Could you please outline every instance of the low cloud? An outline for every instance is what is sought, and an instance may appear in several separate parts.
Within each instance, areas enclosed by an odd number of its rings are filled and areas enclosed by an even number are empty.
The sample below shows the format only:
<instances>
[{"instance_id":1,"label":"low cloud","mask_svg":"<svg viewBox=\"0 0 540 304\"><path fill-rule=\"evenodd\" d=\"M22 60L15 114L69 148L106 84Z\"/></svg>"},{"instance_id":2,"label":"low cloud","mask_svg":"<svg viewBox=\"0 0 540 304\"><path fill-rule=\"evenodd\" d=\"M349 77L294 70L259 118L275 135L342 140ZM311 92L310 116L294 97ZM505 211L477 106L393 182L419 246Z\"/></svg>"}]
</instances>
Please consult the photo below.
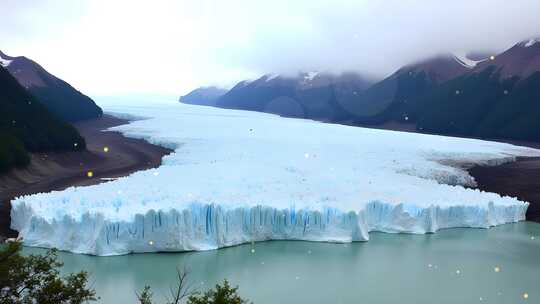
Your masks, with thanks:
<instances>
[{"instance_id":1,"label":"low cloud","mask_svg":"<svg viewBox=\"0 0 540 304\"><path fill-rule=\"evenodd\" d=\"M8 12L8 17L0 19L0 48L9 53L27 55L44 64L48 69L83 89L95 94L122 92L154 92L158 93L183 92L196 86L213 84L228 86L243 78L250 78L266 73L295 73L300 70L357 71L378 77L386 76L403 65L438 53L476 51L497 53L526 38L540 35L540 1L534 0L460 0L444 1L422 0L346 0L336 1L299 0L249 1L245 0L121 1L87 0L74 5L70 0L51 0L40 2L39 6L28 6L25 1L4 0L0 6L0 11Z\"/></svg>"}]
</instances>

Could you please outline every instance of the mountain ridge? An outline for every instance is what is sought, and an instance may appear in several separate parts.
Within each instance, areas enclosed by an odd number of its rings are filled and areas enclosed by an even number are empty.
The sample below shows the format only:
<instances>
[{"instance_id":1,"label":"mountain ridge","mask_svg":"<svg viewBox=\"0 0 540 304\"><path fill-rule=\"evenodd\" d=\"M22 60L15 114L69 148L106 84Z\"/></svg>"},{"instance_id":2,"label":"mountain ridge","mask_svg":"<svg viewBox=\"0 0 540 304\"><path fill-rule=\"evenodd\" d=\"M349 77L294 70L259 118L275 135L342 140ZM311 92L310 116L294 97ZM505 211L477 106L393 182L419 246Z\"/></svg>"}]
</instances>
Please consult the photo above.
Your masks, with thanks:
<instances>
[{"instance_id":1,"label":"mountain ridge","mask_svg":"<svg viewBox=\"0 0 540 304\"><path fill-rule=\"evenodd\" d=\"M0 65L0 172L4 172L14 167L24 167L31 161L27 152L56 151L78 151L85 149L85 141L75 128L54 116L32 95L25 89L18 82L4 67Z\"/></svg>"},{"instance_id":2,"label":"mountain ridge","mask_svg":"<svg viewBox=\"0 0 540 304\"><path fill-rule=\"evenodd\" d=\"M2 65L16 78L18 82L32 94L38 98L53 114L62 119L68 121L76 121L100 117L103 113L102 109L90 98L74 88L68 83L46 71L40 64L24 56L9 56L0 51L0 57L2 61Z\"/></svg>"},{"instance_id":3,"label":"mountain ridge","mask_svg":"<svg viewBox=\"0 0 540 304\"><path fill-rule=\"evenodd\" d=\"M357 73L350 72L337 75L323 72L303 72L293 76L287 76L268 74L252 81L241 81L219 99L216 104L218 107L266 112L288 117L293 117L332 121L341 118L345 113L339 101L343 99L348 99L364 90L371 85L372 80Z\"/></svg>"},{"instance_id":4,"label":"mountain ridge","mask_svg":"<svg viewBox=\"0 0 540 304\"><path fill-rule=\"evenodd\" d=\"M215 106L227 108L267 112L284 116L304 118L351 125L374 126L390 123L405 123L416 128L418 132L487 138L503 138L540 141L540 125L540 109L534 102L533 98L540 98L540 39L529 39L517 43L496 56L479 53L474 56L448 53L439 54L402 67L389 76L379 81L367 82L363 85L338 77L316 72L300 73L296 76L286 76L267 74L255 80L240 82L218 99Z\"/></svg>"},{"instance_id":5,"label":"mountain ridge","mask_svg":"<svg viewBox=\"0 0 540 304\"><path fill-rule=\"evenodd\" d=\"M211 106L215 106L217 99L224 95L227 91L226 89L219 88L215 86L209 86L207 87L201 87L194 90L185 95L181 96L179 99L180 102L188 104L204 105Z\"/></svg>"}]
</instances>

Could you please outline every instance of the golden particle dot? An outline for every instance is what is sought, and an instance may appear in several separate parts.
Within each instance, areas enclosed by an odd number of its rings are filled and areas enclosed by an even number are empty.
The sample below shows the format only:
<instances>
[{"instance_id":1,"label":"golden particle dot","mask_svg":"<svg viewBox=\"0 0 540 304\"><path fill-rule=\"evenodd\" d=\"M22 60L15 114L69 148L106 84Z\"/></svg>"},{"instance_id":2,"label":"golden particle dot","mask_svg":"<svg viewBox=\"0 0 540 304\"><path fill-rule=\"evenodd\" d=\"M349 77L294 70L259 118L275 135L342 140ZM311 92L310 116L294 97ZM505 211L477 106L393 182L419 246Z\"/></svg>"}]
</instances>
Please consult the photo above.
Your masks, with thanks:
<instances>
[{"instance_id":1,"label":"golden particle dot","mask_svg":"<svg viewBox=\"0 0 540 304\"><path fill-rule=\"evenodd\" d=\"M524 299L528 299L529 297L528 293L524 293L523 296Z\"/></svg>"},{"instance_id":2,"label":"golden particle dot","mask_svg":"<svg viewBox=\"0 0 540 304\"><path fill-rule=\"evenodd\" d=\"M495 273L496 272L500 272L500 266L499 268L498 266L494 268Z\"/></svg>"},{"instance_id":3,"label":"golden particle dot","mask_svg":"<svg viewBox=\"0 0 540 304\"><path fill-rule=\"evenodd\" d=\"M93 178L93 172L92 171L88 171L87 173L87 177L91 178L92 176Z\"/></svg>"},{"instance_id":4,"label":"golden particle dot","mask_svg":"<svg viewBox=\"0 0 540 304\"><path fill-rule=\"evenodd\" d=\"M106 154L109 150L109 148L108 147L104 147L103 150Z\"/></svg>"}]
</instances>

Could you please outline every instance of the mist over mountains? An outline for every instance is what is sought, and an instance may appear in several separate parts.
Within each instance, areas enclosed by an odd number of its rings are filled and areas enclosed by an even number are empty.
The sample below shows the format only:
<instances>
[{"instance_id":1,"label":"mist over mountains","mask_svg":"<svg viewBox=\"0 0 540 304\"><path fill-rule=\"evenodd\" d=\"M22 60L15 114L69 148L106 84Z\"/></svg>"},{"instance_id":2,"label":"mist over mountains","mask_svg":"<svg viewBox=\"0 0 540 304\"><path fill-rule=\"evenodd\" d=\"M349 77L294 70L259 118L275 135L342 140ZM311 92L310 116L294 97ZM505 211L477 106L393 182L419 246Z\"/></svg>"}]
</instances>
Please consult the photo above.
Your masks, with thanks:
<instances>
[{"instance_id":1,"label":"mist over mountains","mask_svg":"<svg viewBox=\"0 0 540 304\"><path fill-rule=\"evenodd\" d=\"M389 123L400 123L410 125L420 132L489 138L503 138L540 141L540 132L536 131L540 125L540 109L536 101L540 95L540 39L530 39L518 43L509 49L497 55L478 54L459 56L448 53L432 57L404 66L388 77L378 80L356 73L333 74L317 72L299 73L296 77L268 74L252 81L246 80L240 82L222 96L214 95L211 103L199 96L209 95L203 87L187 95L193 97L188 103L211 105L219 107L257 111L277 114L282 116L303 118L354 125L368 125L377 126Z\"/></svg>"},{"instance_id":2,"label":"mist over mountains","mask_svg":"<svg viewBox=\"0 0 540 304\"><path fill-rule=\"evenodd\" d=\"M334 1L291 0L259 1L234 0L226 1L159 1L154 3L121 0L112 2L91 0L72 1L62 0L50 0L31 3L23 1L1 1L0 10L7 12L0 20L0 33L1 49L10 54L24 54L44 65L54 74L73 84L82 91L95 96L129 93L177 94L197 87L213 85L230 88L239 80L257 78L262 75L275 73L295 77L298 71L325 71L337 74L346 71L358 71L367 76L379 78L387 77L403 66L446 52L499 54L517 41L540 35L540 2L536 0L464 0L442 1L409 0L405 1L338 0Z\"/></svg>"}]
</instances>

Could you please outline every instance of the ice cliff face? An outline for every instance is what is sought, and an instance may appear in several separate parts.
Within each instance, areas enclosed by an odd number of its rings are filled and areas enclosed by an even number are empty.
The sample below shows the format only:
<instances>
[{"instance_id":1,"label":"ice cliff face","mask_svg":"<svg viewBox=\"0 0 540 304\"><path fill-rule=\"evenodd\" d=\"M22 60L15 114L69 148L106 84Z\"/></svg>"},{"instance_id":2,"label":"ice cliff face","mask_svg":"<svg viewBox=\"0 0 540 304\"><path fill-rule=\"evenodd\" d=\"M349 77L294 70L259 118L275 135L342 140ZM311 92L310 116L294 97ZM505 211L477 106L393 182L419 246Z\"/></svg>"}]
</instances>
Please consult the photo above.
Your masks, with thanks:
<instances>
[{"instance_id":1,"label":"ice cliff face","mask_svg":"<svg viewBox=\"0 0 540 304\"><path fill-rule=\"evenodd\" d=\"M339 242L368 241L370 231L421 233L435 232L440 228L463 227L487 228L495 225L523 220L528 204L511 198L464 188L460 184L474 184L474 180L455 164L492 164L514 160L515 156L540 155L539 151L510 145L483 141L358 128L277 117L273 115L184 105L109 106L110 111L151 118L115 128L128 136L140 138L175 149L175 153L165 157L161 168L134 173L127 177L95 186L71 188L64 191L22 197L12 201L12 228L17 230L29 246L53 247L74 252L101 255L114 255L135 252L206 250L255 241L284 239Z\"/></svg>"},{"instance_id":2,"label":"ice cliff face","mask_svg":"<svg viewBox=\"0 0 540 304\"><path fill-rule=\"evenodd\" d=\"M11 215L17 220L13 227L23 234L25 245L60 249L78 253L98 255L117 255L135 252L187 251L215 249L249 242L271 240L296 240L338 242L368 241L370 231L418 233L431 233L443 228L462 227L488 228L496 225L523 220L528 204L519 204L502 206L491 203L486 206L457 206L442 208L435 205L423 208L374 202L366 205L366 210L344 212L336 209L310 210L282 209L260 206L245 208L240 207L228 210L214 204L210 205L193 204L183 209L151 210L143 214L135 214L130 221L108 219L104 214L87 212L76 218L65 216L51 221L36 215L30 206L21 203Z\"/></svg>"}]
</instances>

